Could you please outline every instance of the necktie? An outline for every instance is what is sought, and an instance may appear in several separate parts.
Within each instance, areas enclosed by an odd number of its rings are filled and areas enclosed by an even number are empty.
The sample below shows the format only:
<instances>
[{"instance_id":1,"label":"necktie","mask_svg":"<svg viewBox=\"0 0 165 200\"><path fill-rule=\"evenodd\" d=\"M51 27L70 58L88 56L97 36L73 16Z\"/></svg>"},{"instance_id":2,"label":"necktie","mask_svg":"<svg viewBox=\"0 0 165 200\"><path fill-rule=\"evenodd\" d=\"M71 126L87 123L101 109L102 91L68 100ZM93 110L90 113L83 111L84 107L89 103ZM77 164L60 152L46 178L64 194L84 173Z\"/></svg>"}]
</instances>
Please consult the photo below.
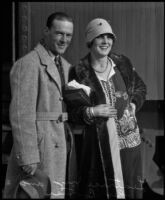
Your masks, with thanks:
<instances>
[{"instance_id":1,"label":"necktie","mask_svg":"<svg viewBox=\"0 0 165 200\"><path fill-rule=\"evenodd\" d=\"M61 88L63 92L63 87L65 84L65 78L63 69L60 58L59 56L56 56L54 60L57 68L58 69L61 81ZM70 150L70 142L68 140L70 139L68 139L69 137L67 129L67 125L64 121L64 127L66 139L67 143L66 141L67 147L67 154ZM67 111L66 106L63 100L62 101L62 111L65 112Z\"/></svg>"},{"instance_id":2,"label":"necktie","mask_svg":"<svg viewBox=\"0 0 165 200\"><path fill-rule=\"evenodd\" d=\"M63 68L61 64L61 61L59 56L56 56L55 59L55 63L58 70L60 76L62 88L65 84L65 80Z\"/></svg>"},{"instance_id":3,"label":"necktie","mask_svg":"<svg viewBox=\"0 0 165 200\"><path fill-rule=\"evenodd\" d=\"M63 68L61 64L61 61L59 56L56 56L54 60L59 73L61 81L61 87L62 85L61 89L63 90L63 86L65 85L65 80ZM64 113L66 110L66 108L64 103L62 100L62 109Z\"/></svg>"}]
</instances>

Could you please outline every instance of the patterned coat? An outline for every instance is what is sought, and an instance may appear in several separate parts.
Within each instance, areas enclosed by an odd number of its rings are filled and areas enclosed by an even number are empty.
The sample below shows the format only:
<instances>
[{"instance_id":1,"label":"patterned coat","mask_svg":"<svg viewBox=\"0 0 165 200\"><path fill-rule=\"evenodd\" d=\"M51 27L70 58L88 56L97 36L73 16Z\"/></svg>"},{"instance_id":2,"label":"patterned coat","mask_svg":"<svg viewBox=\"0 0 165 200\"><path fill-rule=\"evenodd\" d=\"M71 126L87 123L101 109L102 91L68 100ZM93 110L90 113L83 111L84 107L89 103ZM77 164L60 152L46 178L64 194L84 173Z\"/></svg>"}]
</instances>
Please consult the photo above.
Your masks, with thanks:
<instances>
[{"instance_id":1,"label":"patterned coat","mask_svg":"<svg viewBox=\"0 0 165 200\"><path fill-rule=\"evenodd\" d=\"M14 143L8 165L4 194L4 198L12 198L15 191L15 188L22 176L22 172L20 166L34 163L38 163L38 167L46 173L50 177L51 183L51 198L64 198L65 188L67 151L66 146L66 138L64 128L64 121L59 119L65 119L65 114L60 118L62 111L62 98L61 83L58 71L53 61L48 54L44 47L40 44L38 44L35 49L16 62L13 67L10 74L12 98L10 108L10 118ZM62 57L62 63L64 71L66 83L68 80L68 72L71 65Z\"/></svg>"}]
</instances>

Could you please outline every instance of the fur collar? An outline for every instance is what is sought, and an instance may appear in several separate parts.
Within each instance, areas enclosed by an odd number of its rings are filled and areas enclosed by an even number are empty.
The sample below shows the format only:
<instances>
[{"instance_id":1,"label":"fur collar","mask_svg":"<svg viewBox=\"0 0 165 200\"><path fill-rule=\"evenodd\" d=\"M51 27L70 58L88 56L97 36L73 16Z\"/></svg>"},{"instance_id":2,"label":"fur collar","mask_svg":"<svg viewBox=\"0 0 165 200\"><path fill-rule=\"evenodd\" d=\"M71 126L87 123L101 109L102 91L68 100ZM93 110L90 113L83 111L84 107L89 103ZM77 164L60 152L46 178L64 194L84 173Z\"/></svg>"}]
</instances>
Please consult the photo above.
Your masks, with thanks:
<instances>
[{"instance_id":1,"label":"fur collar","mask_svg":"<svg viewBox=\"0 0 165 200\"><path fill-rule=\"evenodd\" d=\"M84 57L84 58L80 60L80 62L76 67L76 73L80 82L85 85L89 86L91 89L92 93L92 98L93 104L98 105L96 104L101 104L106 103L106 101L105 96L103 92L102 87L93 69L90 63L91 63L91 59L90 54L89 54Z\"/></svg>"}]
</instances>

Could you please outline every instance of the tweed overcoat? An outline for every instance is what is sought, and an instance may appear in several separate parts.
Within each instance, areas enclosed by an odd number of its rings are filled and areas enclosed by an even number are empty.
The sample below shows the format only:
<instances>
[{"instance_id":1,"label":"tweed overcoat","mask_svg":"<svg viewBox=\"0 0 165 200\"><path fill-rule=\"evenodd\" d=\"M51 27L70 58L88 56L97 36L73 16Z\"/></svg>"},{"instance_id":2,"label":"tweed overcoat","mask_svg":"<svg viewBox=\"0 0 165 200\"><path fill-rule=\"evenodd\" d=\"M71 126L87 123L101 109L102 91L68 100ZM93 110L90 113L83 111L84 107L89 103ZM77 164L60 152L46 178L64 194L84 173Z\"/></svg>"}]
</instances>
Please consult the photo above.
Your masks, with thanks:
<instances>
[{"instance_id":1,"label":"tweed overcoat","mask_svg":"<svg viewBox=\"0 0 165 200\"><path fill-rule=\"evenodd\" d=\"M63 121L58 120L62 113L62 100L61 81L56 67L53 61L43 46L39 43L33 50L15 63L11 70L10 76L12 97L10 108L10 118L12 129L13 140L14 140L10 158L8 165L4 194L4 198L13 198L15 188L21 178L22 174L20 166L34 163L38 163L38 168L44 171L49 177L51 181L51 198L64 198L66 175L66 161L67 157L66 140ZM71 65L62 57L62 62L66 83L68 80L68 72Z\"/></svg>"}]
</instances>

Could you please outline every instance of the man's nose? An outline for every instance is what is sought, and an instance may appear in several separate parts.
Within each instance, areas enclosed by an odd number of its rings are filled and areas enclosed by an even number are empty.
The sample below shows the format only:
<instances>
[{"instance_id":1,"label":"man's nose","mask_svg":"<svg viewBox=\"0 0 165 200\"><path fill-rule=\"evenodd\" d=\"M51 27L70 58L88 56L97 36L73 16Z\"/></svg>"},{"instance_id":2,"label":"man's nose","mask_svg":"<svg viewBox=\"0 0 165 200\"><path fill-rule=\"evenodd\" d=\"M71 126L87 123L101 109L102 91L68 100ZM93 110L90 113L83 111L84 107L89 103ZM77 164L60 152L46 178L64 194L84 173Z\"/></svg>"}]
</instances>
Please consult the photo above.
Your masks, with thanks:
<instances>
[{"instance_id":1,"label":"man's nose","mask_svg":"<svg viewBox=\"0 0 165 200\"><path fill-rule=\"evenodd\" d=\"M66 34L63 34L61 38L61 41L66 42L67 41L67 37Z\"/></svg>"}]
</instances>

